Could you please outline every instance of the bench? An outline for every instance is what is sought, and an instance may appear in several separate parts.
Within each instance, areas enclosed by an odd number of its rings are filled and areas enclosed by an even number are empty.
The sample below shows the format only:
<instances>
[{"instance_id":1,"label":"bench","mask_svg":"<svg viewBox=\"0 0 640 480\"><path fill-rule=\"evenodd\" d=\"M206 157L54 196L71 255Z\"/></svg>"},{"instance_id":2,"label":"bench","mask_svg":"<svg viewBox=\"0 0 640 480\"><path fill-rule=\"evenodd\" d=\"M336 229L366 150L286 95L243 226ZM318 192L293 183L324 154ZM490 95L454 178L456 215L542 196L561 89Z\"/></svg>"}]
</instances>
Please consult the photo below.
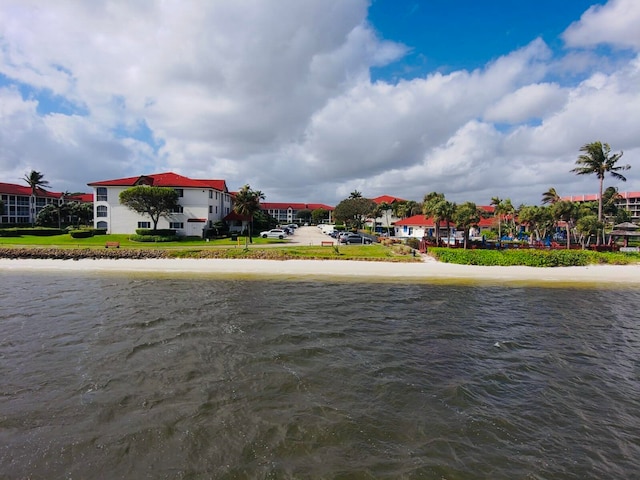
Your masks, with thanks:
<instances>
[{"instance_id":1,"label":"bench","mask_svg":"<svg viewBox=\"0 0 640 480\"><path fill-rule=\"evenodd\" d=\"M321 246L333 246L334 244L334 242L332 241L321 241Z\"/></svg>"},{"instance_id":2,"label":"bench","mask_svg":"<svg viewBox=\"0 0 640 480\"><path fill-rule=\"evenodd\" d=\"M105 248L120 248L120 243L118 242L112 241L110 242L106 242L105 244Z\"/></svg>"}]
</instances>

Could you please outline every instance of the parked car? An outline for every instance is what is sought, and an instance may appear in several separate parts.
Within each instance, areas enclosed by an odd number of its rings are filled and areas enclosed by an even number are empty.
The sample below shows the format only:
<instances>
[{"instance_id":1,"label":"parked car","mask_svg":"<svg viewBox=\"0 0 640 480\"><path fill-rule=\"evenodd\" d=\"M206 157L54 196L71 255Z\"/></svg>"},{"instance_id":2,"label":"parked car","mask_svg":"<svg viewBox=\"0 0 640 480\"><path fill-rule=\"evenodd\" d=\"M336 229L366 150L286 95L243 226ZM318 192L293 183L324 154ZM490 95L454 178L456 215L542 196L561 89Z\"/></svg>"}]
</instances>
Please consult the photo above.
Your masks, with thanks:
<instances>
[{"instance_id":1,"label":"parked car","mask_svg":"<svg viewBox=\"0 0 640 480\"><path fill-rule=\"evenodd\" d=\"M284 229L272 229L270 230L261 232L260 235L263 238L273 238L284 239L287 235Z\"/></svg>"},{"instance_id":2,"label":"parked car","mask_svg":"<svg viewBox=\"0 0 640 480\"><path fill-rule=\"evenodd\" d=\"M346 234L340 237L340 242L346 244L371 244L372 240L359 234L351 233Z\"/></svg>"}]
</instances>

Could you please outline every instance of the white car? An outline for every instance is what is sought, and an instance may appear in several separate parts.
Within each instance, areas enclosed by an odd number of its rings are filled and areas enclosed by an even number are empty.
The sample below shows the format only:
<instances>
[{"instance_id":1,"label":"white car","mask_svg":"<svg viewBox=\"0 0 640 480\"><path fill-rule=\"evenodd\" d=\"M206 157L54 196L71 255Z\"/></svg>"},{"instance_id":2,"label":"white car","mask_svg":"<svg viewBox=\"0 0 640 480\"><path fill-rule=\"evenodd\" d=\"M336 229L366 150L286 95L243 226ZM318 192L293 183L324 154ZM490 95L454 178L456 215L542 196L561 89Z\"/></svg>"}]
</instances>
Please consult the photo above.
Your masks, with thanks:
<instances>
[{"instance_id":1,"label":"white car","mask_svg":"<svg viewBox=\"0 0 640 480\"><path fill-rule=\"evenodd\" d=\"M261 232L260 235L263 238L274 238L283 239L287 236L286 232L282 229L272 229L270 230Z\"/></svg>"}]
</instances>

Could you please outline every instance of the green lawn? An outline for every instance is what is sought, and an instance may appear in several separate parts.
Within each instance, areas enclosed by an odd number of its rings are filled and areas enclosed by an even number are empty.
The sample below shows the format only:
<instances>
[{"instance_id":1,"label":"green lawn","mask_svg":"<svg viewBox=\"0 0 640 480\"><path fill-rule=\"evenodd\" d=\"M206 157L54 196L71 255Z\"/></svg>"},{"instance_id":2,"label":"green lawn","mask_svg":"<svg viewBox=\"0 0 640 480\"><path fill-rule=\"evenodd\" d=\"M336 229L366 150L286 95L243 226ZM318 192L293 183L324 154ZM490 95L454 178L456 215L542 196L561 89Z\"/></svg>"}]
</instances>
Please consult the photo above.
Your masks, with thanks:
<instances>
[{"instance_id":1,"label":"green lawn","mask_svg":"<svg viewBox=\"0 0 640 480\"><path fill-rule=\"evenodd\" d=\"M225 239L206 241L199 238L186 238L182 241L153 243L132 241L127 234L96 235L92 237L77 239L68 234L51 236L40 236L0 237L0 248L85 249L105 249L106 242L119 242L120 246L119 251L149 249L166 250L172 257L197 258L234 258L297 259L343 259L397 261L405 262L420 261L420 256L414 257L408 247L399 245L388 247L378 244L369 245L313 246L291 245L285 240L256 238L245 248L245 237L241 237L237 240Z\"/></svg>"},{"instance_id":2,"label":"green lawn","mask_svg":"<svg viewBox=\"0 0 640 480\"><path fill-rule=\"evenodd\" d=\"M27 247L34 246L56 248L104 248L106 242L119 242L122 248L161 248L165 249L174 248L191 248L195 246L208 247L218 247L223 246L230 247L239 245L245 247L245 237L239 237L238 241L233 241L229 238L225 239L206 241L200 238L186 238L180 241L172 242L136 242L129 239L130 235L122 234L97 235L92 237L76 239L67 234L50 236L35 236L25 235L17 237L0 237L0 246L14 246ZM253 239L253 245L278 244L285 244L288 242L275 239L264 239L259 237Z\"/></svg>"}]
</instances>

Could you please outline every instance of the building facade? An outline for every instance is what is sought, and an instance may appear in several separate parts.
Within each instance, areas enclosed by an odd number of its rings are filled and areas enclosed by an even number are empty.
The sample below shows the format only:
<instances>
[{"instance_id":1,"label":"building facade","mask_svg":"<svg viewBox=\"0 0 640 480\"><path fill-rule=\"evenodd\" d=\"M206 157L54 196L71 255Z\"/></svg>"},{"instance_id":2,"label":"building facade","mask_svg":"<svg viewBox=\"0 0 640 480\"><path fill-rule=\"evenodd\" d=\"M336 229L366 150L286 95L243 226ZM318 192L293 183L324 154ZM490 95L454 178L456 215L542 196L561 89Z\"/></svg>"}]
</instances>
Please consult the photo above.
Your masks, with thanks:
<instances>
[{"instance_id":1,"label":"building facade","mask_svg":"<svg viewBox=\"0 0 640 480\"><path fill-rule=\"evenodd\" d=\"M66 202L74 201L83 202L92 202L94 197L90 194L66 195L60 192L53 192L38 188L35 197L32 193L31 187L14 184L0 182L0 197L4 205L4 209L0 214L0 223L6 225L28 225L34 222L41 210L48 205L60 205Z\"/></svg>"},{"instance_id":2,"label":"building facade","mask_svg":"<svg viewBox=\"0 0 640 480\"><path fill-rule=\"evenodd\" d=\"M619 208L625 209L629 214L631 218L631 222L636 223L640 222L640 192L619 192L616 204ZM599 194L594 194L590 195L579 195L562 197L561 200L566 201L582 203L585 202L598 202L599 198Z\"/></svg>"},{"instance_id":3,"label":"building facade","mask_svg":"<svg viewBox=\"0 0 640 480\"><path fill-rule=\"evenodd\" d=\"M179 194L179 208L166 217L161 217L158 223L158 229L174 229L179 236L203 236L203 230L224 219L232 210L232 197L228 190L224 180L215 180L193 179L170 172L157 174L146 175L94 182L88 184L94 191L94 228L107 229L107 233L118 234L131 234L140 228L152 228L151 219L147 216L136 213L120 203L119 194L126 189L140 185L174 188Z\"/></svg>"},{"instance_id":4,"label":"building facade","mask_svg":"<svg viewBox=\"0 0 640 480\"><path fill-rule=\"evenodd\" d=\"M284 224L299 223L301 220L299 213L303 210L307 210L311 211L321 209L328 211L329 213L328 223L332 222L334 207L323 204L315 203L305 203L261 202L260 208L274 218L280 224Z\"/></svg>"}]
</instances>

